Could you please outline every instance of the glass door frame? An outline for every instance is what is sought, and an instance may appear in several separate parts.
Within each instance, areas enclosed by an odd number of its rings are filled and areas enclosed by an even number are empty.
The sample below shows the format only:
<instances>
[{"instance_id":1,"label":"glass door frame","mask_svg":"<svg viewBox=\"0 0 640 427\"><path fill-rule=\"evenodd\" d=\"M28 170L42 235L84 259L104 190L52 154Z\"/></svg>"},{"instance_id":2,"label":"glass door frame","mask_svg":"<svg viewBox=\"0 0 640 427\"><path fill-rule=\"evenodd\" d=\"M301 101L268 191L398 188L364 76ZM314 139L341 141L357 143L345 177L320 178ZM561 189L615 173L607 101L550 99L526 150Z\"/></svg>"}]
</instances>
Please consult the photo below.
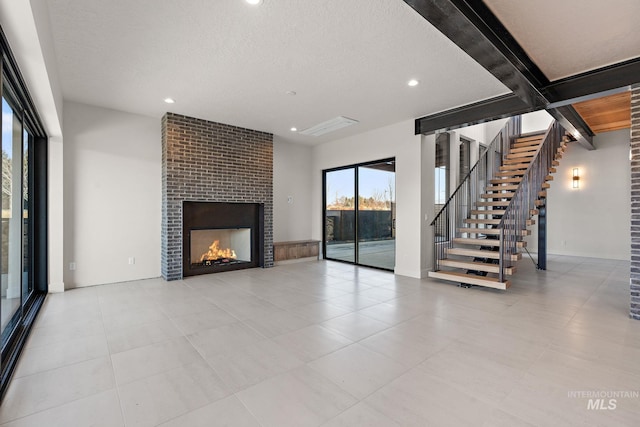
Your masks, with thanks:
<instances>
[{"instance_id":1,"label":"glass door frame","mask_svg":"<svg viewBox=\"0 0 640 427\"><path fill-rule=\"evenodd\" d=\"M24 231L27 226L27 244L20 252L20 305L13 320L12 328L5 333L5 341L0 352L0 400L4 397L19 357L48 291L48 160L48 138L31 97L3 32L0 27L0 97L4 98L13 110L14 116L18 118L21 128L21 162L27 157L27 200L28 217L25 225L24 217L20 219L21 243L24 247ZM25 210L24 195L25 187L21 185L21 213ZM27 153L24 152L26 130L28 144ZM24 279L25 267L27 271L26 284ZM25 286L33 291L24 292ZM20 182L25 180L22 174Z\"/></svg>"},{"instance_id":2,"label":"glass door frame","mask_svg":"<svg viewBox=\"0 0 640 427\"><path fill-rule=\"evenodd\" d=\"M387 162L394 162L394 172L395 170L396 157L392 157L382 159L332 168L322 170L322 177L323 210L322 221L322 247L323 259L350 264L387 271L393 271L395 270L366 264L360 264L359 259L359 211L360 205L359 201L360 197L359 190L359 176L358 169L360 168ZM354 197L354 262L333 258L327 257L327 229L326 225L327 213L327 174L333 172L346 170L353 169L354 173L354 187L353 191ZM391 227L395 228L395 222L392 218L393 223Z\"/></svg>"}]
</instances>

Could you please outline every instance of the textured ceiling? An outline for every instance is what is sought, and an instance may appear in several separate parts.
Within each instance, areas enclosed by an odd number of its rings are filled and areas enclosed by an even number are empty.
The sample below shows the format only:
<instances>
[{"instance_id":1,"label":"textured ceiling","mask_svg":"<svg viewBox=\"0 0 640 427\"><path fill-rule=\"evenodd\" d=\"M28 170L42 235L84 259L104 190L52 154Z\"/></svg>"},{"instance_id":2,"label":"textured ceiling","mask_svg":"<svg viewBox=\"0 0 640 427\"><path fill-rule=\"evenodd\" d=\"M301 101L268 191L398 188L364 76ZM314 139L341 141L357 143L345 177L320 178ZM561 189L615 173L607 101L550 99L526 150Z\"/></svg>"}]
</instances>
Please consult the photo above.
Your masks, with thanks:
<instances>
[{"instance_id":1,"label":"textured ceiling","mask_svg":"<svg viewBox=\"0 0 640 427\"><path fill-rule=\"evenodd\" d=\"M167 111L274 133L282 139L311 144L349 135L403 120L411 119L510 92L504 86L428 23L401 0L325 0L321 1L267 0L259 7L249 6L242 0L48 0L64 99L156 117L160 117ZM303 129L340 115L356 119L361 123L321 137L299 135L288 131L291 126ZM422 83L411 89L406 83L412 77ZM176 99L176 104L169 106L161 101L168 96ZM296 91L296 96L287 95L286 91Z\"/></svg>"},{"instance_id":2,"label":"textured ceiling","mask_svg":"<svg viewBox=\"0 0 640 427\"><path fill-rule=\"evenodd\" d=\"M536 64L545 74L549 80L555 80L595 69L640 56L640 32L638 28L638 17L640 17L640 0L537 0L533 1L515 0L484 0L488 6Z\"/></svg>"}]
</instances>

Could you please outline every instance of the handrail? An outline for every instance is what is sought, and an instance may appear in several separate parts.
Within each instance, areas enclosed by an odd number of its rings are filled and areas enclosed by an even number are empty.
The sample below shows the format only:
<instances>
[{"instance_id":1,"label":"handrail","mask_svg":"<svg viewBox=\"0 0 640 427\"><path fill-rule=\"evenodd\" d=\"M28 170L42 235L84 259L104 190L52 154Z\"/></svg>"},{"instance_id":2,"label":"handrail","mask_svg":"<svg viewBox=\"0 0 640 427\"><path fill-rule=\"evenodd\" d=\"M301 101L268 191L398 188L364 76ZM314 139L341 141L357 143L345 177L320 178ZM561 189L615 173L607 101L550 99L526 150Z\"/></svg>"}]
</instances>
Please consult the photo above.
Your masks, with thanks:
<instances>
[{"instance_id":1,"label":"handrail","mask_svg":"<svg viewBox=\"0 0 640 427\"><path fill-rule=\"evenodd\" d=\"M511 118L492 142L445 203L431 223L434 233L433 237L434 249L434 270L439 270L439 261L446 257L446 249L453 247L453 238L460 235L458 230L469 216L472 209L489 180L493 178L507 154L513 139L520 135L521 129L521 123L520 116Z\"/></svg>"},{"instance_id":2,"label":"handrail","mask_svg":"<svg viewBox=\"0 0 640 427\"><path fill-rule=\"evenodd\" d=\"M513 265L514 261L513 255L518 252L518 243L522 238L527 226L527 221L531 216L531 210L536 208L536 201L540 199L539 192L543 190L543 185L555 159L555 154L562 143L563 129L555 120L546 131L543 141L537 149L533 159L524 173L521 181L502 217L497 227L500 229L499 279L501 283L504 279L504 269Z\"/></svg>"}]
</instances>

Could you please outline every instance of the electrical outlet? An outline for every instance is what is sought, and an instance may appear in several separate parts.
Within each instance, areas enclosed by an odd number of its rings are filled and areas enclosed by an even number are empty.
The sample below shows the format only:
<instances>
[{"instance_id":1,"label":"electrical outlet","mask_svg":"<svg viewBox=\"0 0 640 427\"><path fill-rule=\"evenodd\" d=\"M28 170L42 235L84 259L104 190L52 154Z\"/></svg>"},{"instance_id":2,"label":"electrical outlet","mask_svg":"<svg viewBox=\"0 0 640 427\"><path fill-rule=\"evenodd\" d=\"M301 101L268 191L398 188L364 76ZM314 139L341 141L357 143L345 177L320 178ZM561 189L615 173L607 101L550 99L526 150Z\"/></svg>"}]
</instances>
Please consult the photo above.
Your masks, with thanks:
<instances>
[{"instance_id":1,"label":"electrical outlet","mask_svg":"<svg viewBox=\"0 0 640 427\"><path fill-rule=\"evenodd\" d=\"M69 270L73 271L76 270L76 263L74 262L70 262L69 266Z\"/></svg>"},{"instance_id":2,"label":"electrical outlet","mask_svg":"<svg viewBox=\"0 0 640 427\"><path fill-rule=\"evenodd\" d=\"M128 264L130 265L134 265L135 263L135 257L129 257L128 260Z\"/></svg>"}]
</instances>

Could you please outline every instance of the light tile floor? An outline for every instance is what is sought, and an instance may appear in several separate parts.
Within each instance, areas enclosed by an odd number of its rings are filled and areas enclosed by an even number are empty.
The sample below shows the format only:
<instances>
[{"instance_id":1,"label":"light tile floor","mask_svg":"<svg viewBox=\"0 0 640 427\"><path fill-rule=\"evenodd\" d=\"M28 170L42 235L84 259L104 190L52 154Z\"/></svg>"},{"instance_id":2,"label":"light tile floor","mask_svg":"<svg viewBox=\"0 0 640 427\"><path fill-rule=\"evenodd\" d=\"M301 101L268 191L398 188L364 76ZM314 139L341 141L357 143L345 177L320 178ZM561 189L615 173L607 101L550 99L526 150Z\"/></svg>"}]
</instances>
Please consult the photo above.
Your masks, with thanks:
<instances>
[{"instance_id":1,"label":"light tile floor","mask_svg":"<svg viewBox=\"0 0 640 427\"><path fill-rule=\"evenodd\" d=\"M521 261L512 288L505 292L477 288L465 289L448 283L399 277L387 272L322 261L201 276L168 283L158 279L85 288L49 295L29 340L0 411L2 426L361 426L561 426L565 425L638 426L640 420L640 367L640 322L629 319L629 262L567 257L550 257L548 272L537 272L527 260ZM588 397L569 395L576 392L629 392L615 400L615 409L588 409Z\"/></svg>"}]
</instances>

